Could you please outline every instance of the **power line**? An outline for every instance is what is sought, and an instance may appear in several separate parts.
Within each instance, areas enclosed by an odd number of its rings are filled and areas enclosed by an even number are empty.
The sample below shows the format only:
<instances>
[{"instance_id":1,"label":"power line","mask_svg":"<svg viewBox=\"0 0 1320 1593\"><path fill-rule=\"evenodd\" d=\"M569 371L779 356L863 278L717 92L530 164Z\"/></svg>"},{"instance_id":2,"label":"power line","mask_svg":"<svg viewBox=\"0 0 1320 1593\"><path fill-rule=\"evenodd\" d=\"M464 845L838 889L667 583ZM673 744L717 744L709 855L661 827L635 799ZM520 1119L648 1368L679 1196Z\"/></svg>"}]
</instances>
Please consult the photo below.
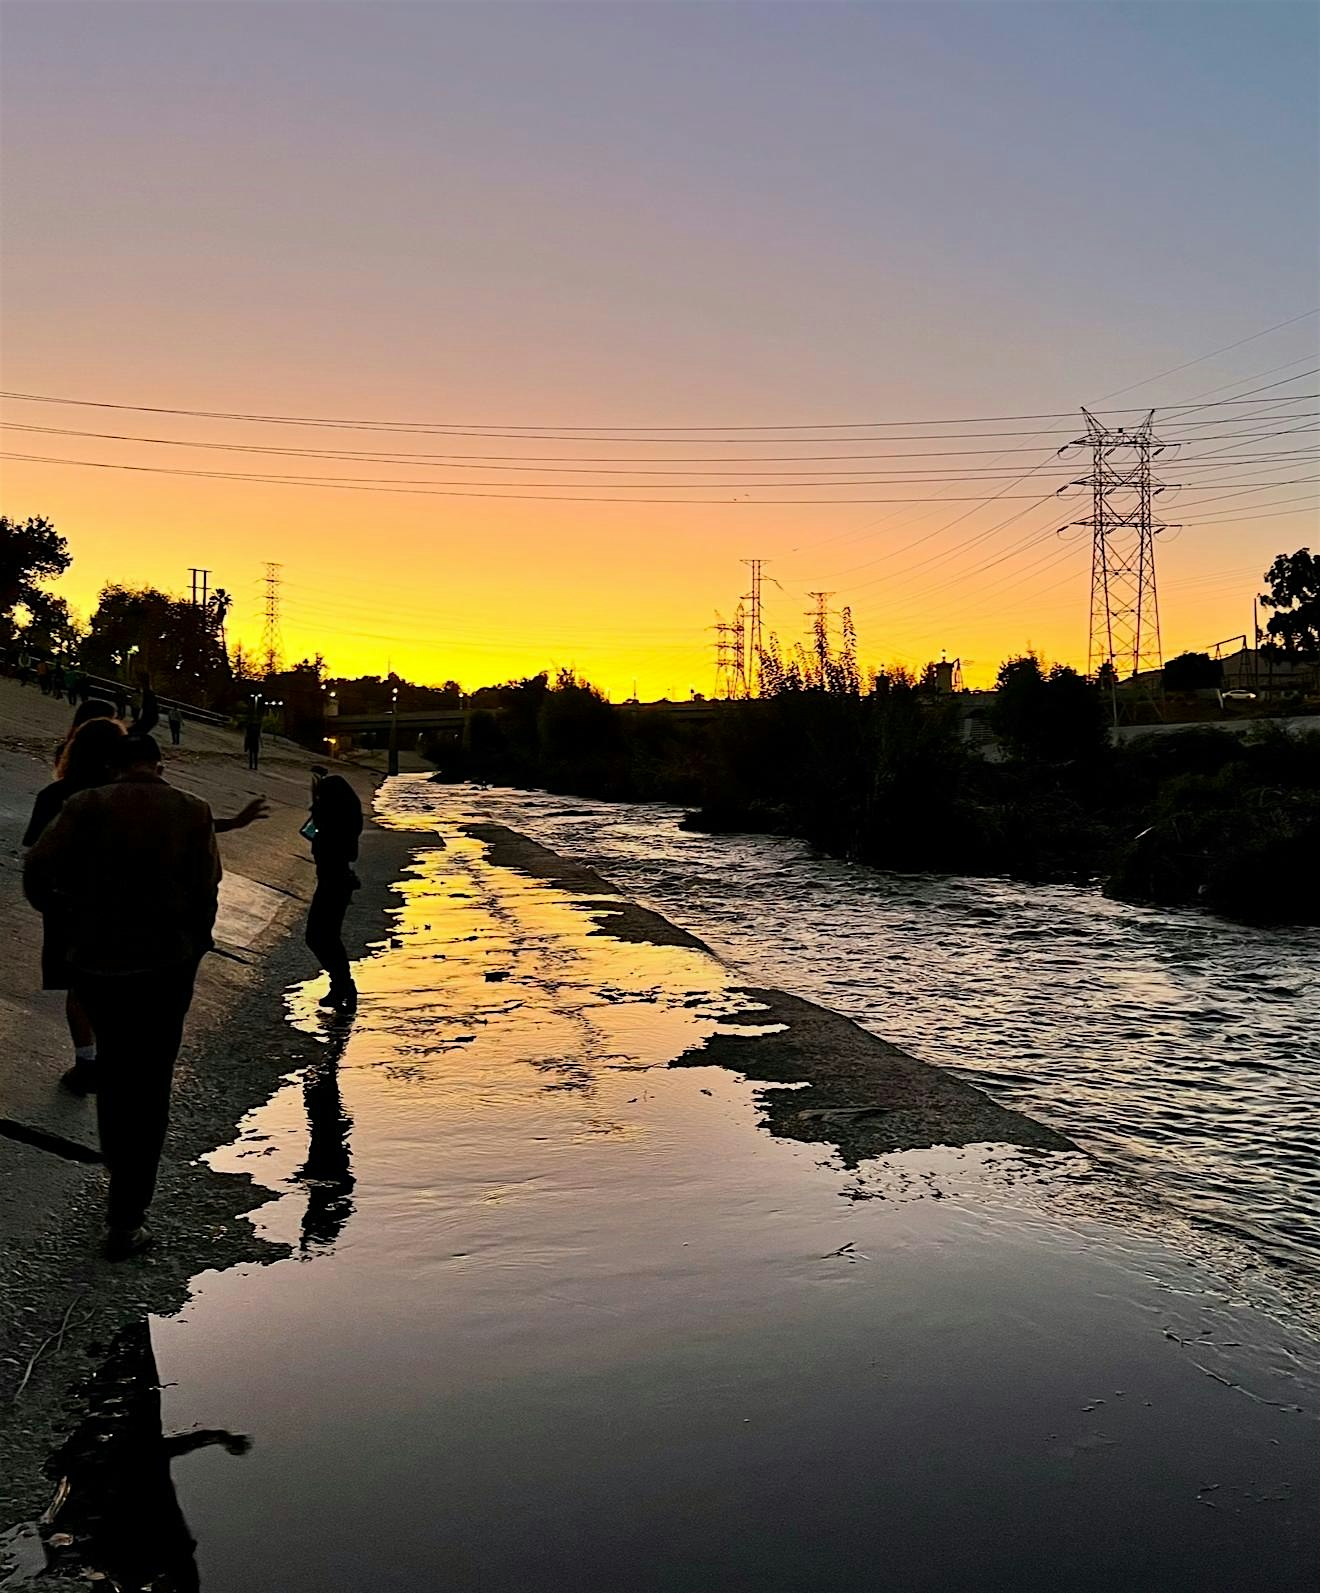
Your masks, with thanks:
<instances>
[{"instance_id":1,"label":"power line","mask_svg":"<svg viewBox=\"0 0 1320 1593\"><path fill-rule=\"evenodd\" d=\"M1104 395L1102 402L1155 382L1255 341L1273 333L1320 314L1319 306L1275 324L1261 331L1214 350L1193 360L1185 362L1125 387Z\"/></svg>"},{"instance_id":2,"label":"power line","mask_svg":"<svg viewBox=\"0 0 1320 1593\"><path fill-rule=\"evenodd\" d=\"M508 501L647 504L681 506L686 504L755 507L798 506L824 506L853 503L865 504L986 501L975 495L960 499L943 497L750 499L744 496L690 499L480 491L453 488L352 482L337 478L194 470L181 468L63 458L0 450L0 457L18 461L104 470L147 473L199 479L239 481L249 483L315 487L320 489L418 496L431 496Z\"/></svg>"},{"instance_id":3,"label":"power line","mask_svg":"<svg viewBox=\"0 0 1320 1593\"><path fill-rule=\"evenodd\" d=\"M586 427L504 426L294 415L246 411L229 411L75 398L0 389L0 399L22 402L258 424L537 440L565 440L638 441L640 433L665 433L648 439L663 444L720 440L707 434L810 432L841 430L852 433L922 425L975 426L1017 421L1068 420L1069 411L953 417L915 417L897 420L838 421L823 423L685 426L624 426ZM1199 407L1226 407L1249 402L1249 395ZM1099 412L1120 415L1139 412L1139 406ZM863 440L849 434L843 441ZM1165 411L1182 407L1165 405Z\"/></svg>"},{"instance_id":4,"label":"power line","mask_svg":"<svg viewBox=\"0 0 1320 1593\"><path fill-rule=\"evenodd\" d=\"M771 480L723 479L737 474L719 461L717 469L650 469L586 468L548 464L517 466L490 464L484 461L466 463L437 461L433 468L449 470L487 469L510 472L533 470L575 476L701 477L703 481L644 481L639 487L671 487L679 491L697 486L794 486L826 484L814 478L848 478L839 484L876 485L926 477L970 481L991 480L1016 473L1013 465L997 471L992 459L988 465L945 468L907 466L891 477L877 477L865 469L832 470L814 469L806 471L809 480L796 479L781 481L777 478L797 476L794 469L758 471L756 475ZM8 430L178 447L351 462L385 462L405 466L428 462L429 457L348 451L291 449L210 441L205 442L77 431L9 424ZM1317 428L1307 426L1244 434L1228 446L1235 447L1248 442L1261 442ZM453 485L559 487L558 482L476 482L460 480ZM1235 462L1248 463L1306 453L1310 449L1293 449L1246 456ZM364 484L431 484L402 478L339 478ZM575 482L561 485L628 487L628 482ZM936 451L914 455L873 455L869 458L943 457ZM958 450L953 453L982 454L992 450ZM775 460L779 464L798 465L805 461ZM831 463L839 456L823 456ZM1179 447L1191 440L1180 439Z\"/></svg>"},{"instance_id":5,"label":"power line","mask_svg":"<svg viewBox=\"0 0 1320 1593\"><path fill-rule=\"evenodd\" d=\"M915 458L945 458L1039 452L1039 448L1028 446L922 450L911 453L888 451L882 453L793 455L782 454L711 457L668 458L663 469L622 471L620 464L658 465L654 456L496 455L298 447L204 439L170 438L0 421L0 429L31 434L271 456L416 465L433 462L437 468L524 471L549 469L575 474L636 474L659 475L727 474L726 466L756 463L792 465L829 464L858 460L879 461ZM1318 429L1315 424L1253 432L1208 432L1178 439L1182 443L1219 440L1222 435L1237 436L1246 441ZM680 464L719 467L713 470L675 470L669 467ZM1219 425L1244 426L1252 424L1252 417L1240 417ZM1305 415L1265 417L1272 419L1306 419ZM597 469L575 467L596 464L609 467ZM1320 417L1320 411L1311 411L1311 418Z\"/></svg>"}]
</instances>

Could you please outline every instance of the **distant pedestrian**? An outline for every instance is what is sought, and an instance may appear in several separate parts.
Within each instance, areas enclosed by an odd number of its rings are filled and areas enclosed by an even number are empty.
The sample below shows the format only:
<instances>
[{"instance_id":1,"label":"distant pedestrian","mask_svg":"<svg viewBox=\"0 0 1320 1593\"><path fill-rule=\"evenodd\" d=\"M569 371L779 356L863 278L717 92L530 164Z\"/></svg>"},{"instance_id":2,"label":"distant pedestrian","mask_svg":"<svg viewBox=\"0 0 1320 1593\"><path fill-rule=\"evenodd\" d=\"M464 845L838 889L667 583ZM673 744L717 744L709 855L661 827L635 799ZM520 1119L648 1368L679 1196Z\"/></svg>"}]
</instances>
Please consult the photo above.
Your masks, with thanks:
<instances>
[{"instance_id":1,"label":"distant pedestrian","mask_svg":"<svg viewBox=\"0 0 1320 1593\"><path fill-rule=\"evenodd\" d=\"M183 722L180 710L177 705L171 705L168 711L168 726L172 745L180 746Z\"/></svg>"},{"instance_id":2,"label":"distant pedestrian","mask_svg":"<svg viewBox=\"0 0 1320 1593\"><path fill-rule=\"evenodd\" d=\"M152 1198L168 1120L172 1077L200 959L211 946L221 868L208 804L165 783L158 746L151 737L129 736L124 741L123 770L117 782L74 795L27 856L24 873L25 891L38 909L67 902L72 986L89 1017L98 1042L98 1124L102 1154L109 1173L107 1255L121 1260L152 1243L144 1221Z\"/></svg>"},{"instance_id":3,"label":"distant pedestrian","mask_svg":"<svg viewBox=\"0 0 1320 1593\"><path fill-rule=\"evenodd\" d=\"M352 896L360 884L353 866L358 857L363 818L360 800L347 779L314 766L310 819L302 832L310 838L316 869L317 881L308 916L305 939L310 950L330 976L330 988L319 1004L346 1012L355 1010L358 995L341 932Z\"/></svg>"},{"instance_id":4,"label":"distant pedestrian","mask_svg":"<svg viewBox=\"0 0 1320 1593\"><path fill-rule=\"evenodd\" d=\"M151 685L149 676L144 674L140 677L141 687L137 711L134 718L133 733L142 736L151 736L159 723L160 716L158 699Z\"/></svg>"},{"instance_id":5,"label":"distant pedestrian","mask_svg":"<svg viewBox=\"0 0 1320 1593\"><path fill-rule=\"evenodd\" d=\"M34 847L70 798L80 792L105 784L117 776L124 731L118 720L106 717L90 720L74 728L62 749L56 767L56 779L37 795L22 845ZM42 989L66 991L66 1018L74 1051L74 1064L63 1074L61 1083L75 1094L84 1095L96 1089L97 1046L93 1028L76 992L71 987L71 972L68 959L70 931L67 900L56 898L43 911L43 941L41 953Z\"/></svg>"},{"instance_id":6,"label":"distant pedestrian","mask_svg":"<svg viewBox=\"0 0 1320 1593\"><path fill-rule=\"evenodd\" d=\"M122 684L115 687L115 702L116 716L122 721L126 721L128 717L128 695Z\"/></svg>"},{"instance_id":7,"label":"distant pedestrian","mask_svg":"<svg viewBox=\"0 0 1320 1593\"><path fill-rule=\"evenodd\" d=\"M259 767L262 738L261 719L253 715L247 721L244 736L244 747L247 754L247 767L254 771Z\"/></svg>"}]
</instances>

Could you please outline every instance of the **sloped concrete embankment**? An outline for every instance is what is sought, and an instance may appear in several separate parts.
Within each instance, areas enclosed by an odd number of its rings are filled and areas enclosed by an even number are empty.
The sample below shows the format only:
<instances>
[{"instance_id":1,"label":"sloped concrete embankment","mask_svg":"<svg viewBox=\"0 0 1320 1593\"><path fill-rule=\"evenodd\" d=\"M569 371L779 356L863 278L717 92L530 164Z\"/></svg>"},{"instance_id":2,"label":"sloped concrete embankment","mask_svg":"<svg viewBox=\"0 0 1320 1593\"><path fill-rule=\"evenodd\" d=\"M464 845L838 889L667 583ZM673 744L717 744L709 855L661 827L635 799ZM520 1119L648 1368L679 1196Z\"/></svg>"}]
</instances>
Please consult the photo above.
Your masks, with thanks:
<instances>
[{"instance_id":1,"label":"sloped concrete embankment","mask_svg":"<svg viewBox=\"0 0 1320 1593\"><path fill-rule=\"evenodd\" d=\"M299 933L315 879L306 842L298 833L307 813L310 755L289 743L269 742L259 770L251 773L236 734L188 724L181 748L165 748L168 778L207 800L218 815L234 814L255 795L270 803L270 818L219 838L225 870L216 952L203 965L178 1071L172 1124L153 1215L158 1249L130 1267L111 1267L98 1256L102 1176L96 1161L95 1107L58 1087L70 1055L61 993L40 991L40 922L21 895L21 841L35 793L50 780L54 751L70 720L68 705L0 680L0 1022L0 1299L0 1523L34 1514L44 1504L43 1464L62 1431L68 1394L95 1363L96 1347L144 1311L176 1311L186 1298L188 1278L203 1269L270 1257L270 1246L258 1246L241 1214L267 1197L248 1180L210 1173L198 1164L286 1074L311 1058L316 1046L283 1021L283 990L317 971ZM419 841L369 824L364 834L360 892L346 930L356 956L387 927L391 890ZM344 765L369 810L375 777Z\"/></svg>"}]
</instances>

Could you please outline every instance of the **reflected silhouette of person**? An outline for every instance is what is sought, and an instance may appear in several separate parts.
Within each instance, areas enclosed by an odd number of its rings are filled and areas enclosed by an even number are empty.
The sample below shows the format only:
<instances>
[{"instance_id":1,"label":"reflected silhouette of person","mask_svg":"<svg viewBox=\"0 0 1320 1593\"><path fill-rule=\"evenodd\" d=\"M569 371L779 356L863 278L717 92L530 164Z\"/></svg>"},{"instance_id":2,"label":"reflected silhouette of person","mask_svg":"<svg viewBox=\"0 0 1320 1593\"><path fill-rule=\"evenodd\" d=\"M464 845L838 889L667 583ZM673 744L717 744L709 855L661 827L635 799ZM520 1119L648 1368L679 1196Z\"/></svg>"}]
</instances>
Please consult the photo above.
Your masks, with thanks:
<instances>
[{"instance_id":1,"label":"reflected silhouette of person","mask_svg":"<svg viewBox=\"0 0 1320 1593\"><path fill-rule=\"evenodd\" d=\"M211 1445L223 1445L231 1454L242 1455L251 1447L250 1438L222 1429L199 1429L168 1437L163 1432L160 1383L148 1322L143 1318L116 1335L106 1359L87 1387L87 1413L55 1458L55 1470L68 1482L69 1494L55 1524L75 1539L70 1554L82 1569L98 1571L124 1589L150 1589L154 1593L194 1593L200 1588L195 1543L179 1504L170 1468L174 1458Z\"/></svg>"},{"instance_id":2,"label":"reflected silhouette of person","mask_svg":"<svg viewBox=\"0 0 1320 1593\"><path fill-rule=\"evenodd\" d=\"M334 1246L354 1208L352 1193L356 1184L351 1165L350 1136L353 1124L341 1101L338 1067L348 1034L341 1032L331 1036L329 1054L309 1067L303 1078L303 1093L308 1125L308 1145L305 1163L293 1176L307 1188L300 1246L301 1254Z\"/></svg>"}]
</instances>

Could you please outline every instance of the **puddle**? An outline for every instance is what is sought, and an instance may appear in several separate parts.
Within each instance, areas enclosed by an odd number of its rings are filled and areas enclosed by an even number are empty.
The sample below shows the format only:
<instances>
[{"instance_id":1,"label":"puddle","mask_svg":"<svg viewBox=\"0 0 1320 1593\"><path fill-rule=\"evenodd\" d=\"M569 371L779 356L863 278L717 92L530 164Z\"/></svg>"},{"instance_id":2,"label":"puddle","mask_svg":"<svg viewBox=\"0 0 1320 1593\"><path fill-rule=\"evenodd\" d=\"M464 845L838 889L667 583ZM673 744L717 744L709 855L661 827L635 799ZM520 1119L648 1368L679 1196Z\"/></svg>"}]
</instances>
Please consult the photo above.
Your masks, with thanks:
<instances>
[{"instance_id":1,"label":"puddle","mask_svg":"<svg viewBox=\"0 0 1320 1593\"><path fill-rule=\"evenodd\" d=\"M486 864L480 845L446 829L447 846L413 867L391 944L358 967L360 1010L349 1028L318 1014L319 982L293 994L290 1020L324 1042L319 1064L289 1081L214 1160L279 1192L252 1220L290 1259L199 1277L188 1309L127 1344L135 1440L119 1450L148 1480L120 1498L118 1539L163 1546L132 1562L133 1586L266 1593L468 1593L777 1593L781 1590L1198 1590L1313 1590L1318 1429L1314 1347L1225 1295L1161 1243L1077 1214L1077 1159L988 1146L894 1154L847 1170L822 1147L777 1140L760 1130L754 1089L727 1070L666 1065L720 1027L757 1032L758 1008L736 995L721 964L688 949L622 943L594 933L591 915L548 886ZM172 1452L166 1435L225 1434ZM110 1550L78 1542L87 1564Z\"/></svg>"}]
</instances>

